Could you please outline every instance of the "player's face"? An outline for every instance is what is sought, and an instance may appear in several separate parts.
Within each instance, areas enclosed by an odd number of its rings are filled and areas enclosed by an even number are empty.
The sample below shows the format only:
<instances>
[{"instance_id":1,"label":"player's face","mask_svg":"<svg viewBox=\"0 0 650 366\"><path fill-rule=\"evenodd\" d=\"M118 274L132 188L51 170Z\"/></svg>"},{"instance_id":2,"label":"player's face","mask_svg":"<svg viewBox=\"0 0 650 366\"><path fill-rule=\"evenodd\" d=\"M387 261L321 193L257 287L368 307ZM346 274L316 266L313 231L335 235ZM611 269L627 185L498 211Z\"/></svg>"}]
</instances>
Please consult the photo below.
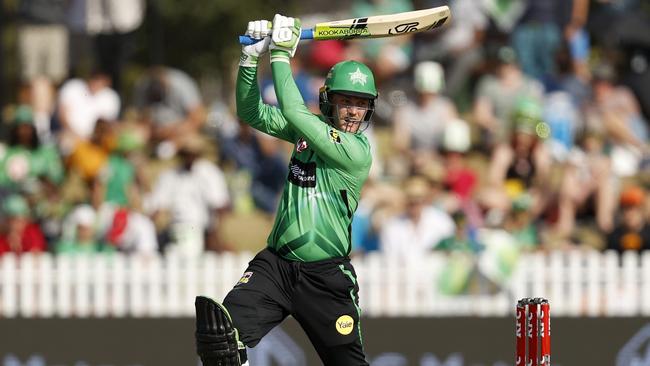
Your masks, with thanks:
<instances>
[{"instance_id":1,"label":"player's face","mask_svg":"<svg viewBox=\"0 0 650 366\"><path fill-rule=\"evenodd\" d=\"M340 94L333 94L331 98L331 102L337 112L335 120L337 124L336 127L340 130L346 132L356 133L359 129L370 106L370 100L366 98L352 96Z\"/></svg>"}]
</instances>

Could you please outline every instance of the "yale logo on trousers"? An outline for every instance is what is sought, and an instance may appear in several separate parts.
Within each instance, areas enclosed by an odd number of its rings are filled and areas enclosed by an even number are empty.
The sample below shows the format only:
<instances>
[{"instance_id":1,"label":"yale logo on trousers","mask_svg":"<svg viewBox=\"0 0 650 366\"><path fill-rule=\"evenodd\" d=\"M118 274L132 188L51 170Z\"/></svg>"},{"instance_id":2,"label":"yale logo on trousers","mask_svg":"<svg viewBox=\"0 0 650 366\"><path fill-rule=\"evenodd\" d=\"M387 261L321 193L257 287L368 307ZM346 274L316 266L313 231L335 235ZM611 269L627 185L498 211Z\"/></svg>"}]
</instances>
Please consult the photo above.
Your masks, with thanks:
<instances>
[{"instance_id":1,"label":"yale logo on trousers","mask_svg":"<svg viewBox=\"0 0 650 366\"><path fill-rule=\"evenodd\" d=\"M353 329L354 325L354 321L353 318L348 315L343 315L336 320L336 331L343 335L347 335L351 333Z\"/></svg>"}]
</instances>

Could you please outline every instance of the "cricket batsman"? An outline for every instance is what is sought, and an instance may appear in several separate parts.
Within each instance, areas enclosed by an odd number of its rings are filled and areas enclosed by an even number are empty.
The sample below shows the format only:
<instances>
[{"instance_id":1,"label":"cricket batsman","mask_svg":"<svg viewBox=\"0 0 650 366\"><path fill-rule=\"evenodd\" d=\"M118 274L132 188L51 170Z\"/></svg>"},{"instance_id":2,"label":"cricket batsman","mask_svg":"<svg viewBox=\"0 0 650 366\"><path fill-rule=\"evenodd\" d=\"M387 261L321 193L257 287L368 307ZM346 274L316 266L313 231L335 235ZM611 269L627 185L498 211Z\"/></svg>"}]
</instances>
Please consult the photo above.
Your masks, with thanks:
<instances>
[{"instance_id":1,"label":"cricket batsman","mask_svg":"<svg viewBox=\"0 0 650 366\"><path fill-rule=\"evenodd\" d=\"M220 304L203 296L196 297L196 338L197 352L205 366L242 365L247 361L245 346L254 347L274 327L291 315L301 324L324 364L331 366L349 366L368 365L363 351L357 278L349 257L351 246L351 220L359 202L361 189L368 176L371 165L370 145L362 132L370 122L377 93L372 72L366 65L353 61L341 62L332 67L319 94L321 115L314 115L306 107L292 76L290 64L300 40L301 24L299 19L276 14L272 22L261 20L249 22L246 34L262 41L242 48L236 90L237 113L241 119L262 132L295 144L289 164L289 172L273 228L267 240L267 247L256 255L239 281ZM269 49L274 86L280 108L264 104L261 100L257 79L257 62Z\"/></svg>"}]
</instances>

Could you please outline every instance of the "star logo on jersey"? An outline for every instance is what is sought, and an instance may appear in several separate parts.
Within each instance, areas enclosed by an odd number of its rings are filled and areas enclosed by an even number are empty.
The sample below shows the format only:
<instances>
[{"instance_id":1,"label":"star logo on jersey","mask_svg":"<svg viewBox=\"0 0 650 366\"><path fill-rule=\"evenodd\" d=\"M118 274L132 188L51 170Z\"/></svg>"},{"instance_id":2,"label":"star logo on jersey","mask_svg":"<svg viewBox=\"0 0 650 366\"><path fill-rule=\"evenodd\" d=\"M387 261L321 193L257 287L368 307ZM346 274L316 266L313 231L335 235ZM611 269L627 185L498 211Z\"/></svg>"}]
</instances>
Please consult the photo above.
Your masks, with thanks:
<instances>
[{"instance_id":1,"label":"star logo on jersey","mask_svg":"<svg viewBox=\"0 0 650 366\"><path fill-rule=\"evenodd\" d=\"M357 84L365 85L367 81L367 75L365 74L357 67L356 71L354 72L349 73L351 84Z\"/></svg>"},{"instance_id":2,"label":"star logo on jersey","mask_svg":"<svg viewBox=\"0 0 650 366\"><path fill-rule=\"evenodd\" d=\"M301 137L300 137L296 144L296 152L299 153L300 153L308 148L308 143Z\"/></svg>"}]
</instances>

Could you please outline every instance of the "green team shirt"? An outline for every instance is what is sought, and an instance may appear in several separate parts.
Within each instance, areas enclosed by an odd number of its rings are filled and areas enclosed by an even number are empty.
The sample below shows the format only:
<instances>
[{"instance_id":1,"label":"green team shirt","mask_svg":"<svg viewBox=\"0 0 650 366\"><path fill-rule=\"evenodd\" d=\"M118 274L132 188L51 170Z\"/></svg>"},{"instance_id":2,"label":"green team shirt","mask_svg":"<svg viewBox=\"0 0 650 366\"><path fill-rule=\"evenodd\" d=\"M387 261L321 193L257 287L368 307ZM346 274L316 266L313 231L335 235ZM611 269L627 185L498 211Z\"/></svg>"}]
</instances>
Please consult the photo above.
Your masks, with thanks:
<instances>
[{"instance_id":1,"label":"green team shirt","mask_svg":"<svg viewBox=\"0 0 650 366\"><path fill-rule=\"evenodd\" d=\"M282 62L272 62L273 80L280 108L264 104L261 99L257 82L257 69L253 67L239 67L236 92L237 109L239 117L254 128L273 136L295 144L289 165L289 172L277 213L273 229L267 240L267 246L286 259L307 262L331 258L347 256L351 249L351 221L359 201L361 188L368 176L372 161L368 139L362 134L345 133L337 130L325 122L325 117L313 114L307 109L292 76L289 64Z\"/></svg>"}]
</instances>

